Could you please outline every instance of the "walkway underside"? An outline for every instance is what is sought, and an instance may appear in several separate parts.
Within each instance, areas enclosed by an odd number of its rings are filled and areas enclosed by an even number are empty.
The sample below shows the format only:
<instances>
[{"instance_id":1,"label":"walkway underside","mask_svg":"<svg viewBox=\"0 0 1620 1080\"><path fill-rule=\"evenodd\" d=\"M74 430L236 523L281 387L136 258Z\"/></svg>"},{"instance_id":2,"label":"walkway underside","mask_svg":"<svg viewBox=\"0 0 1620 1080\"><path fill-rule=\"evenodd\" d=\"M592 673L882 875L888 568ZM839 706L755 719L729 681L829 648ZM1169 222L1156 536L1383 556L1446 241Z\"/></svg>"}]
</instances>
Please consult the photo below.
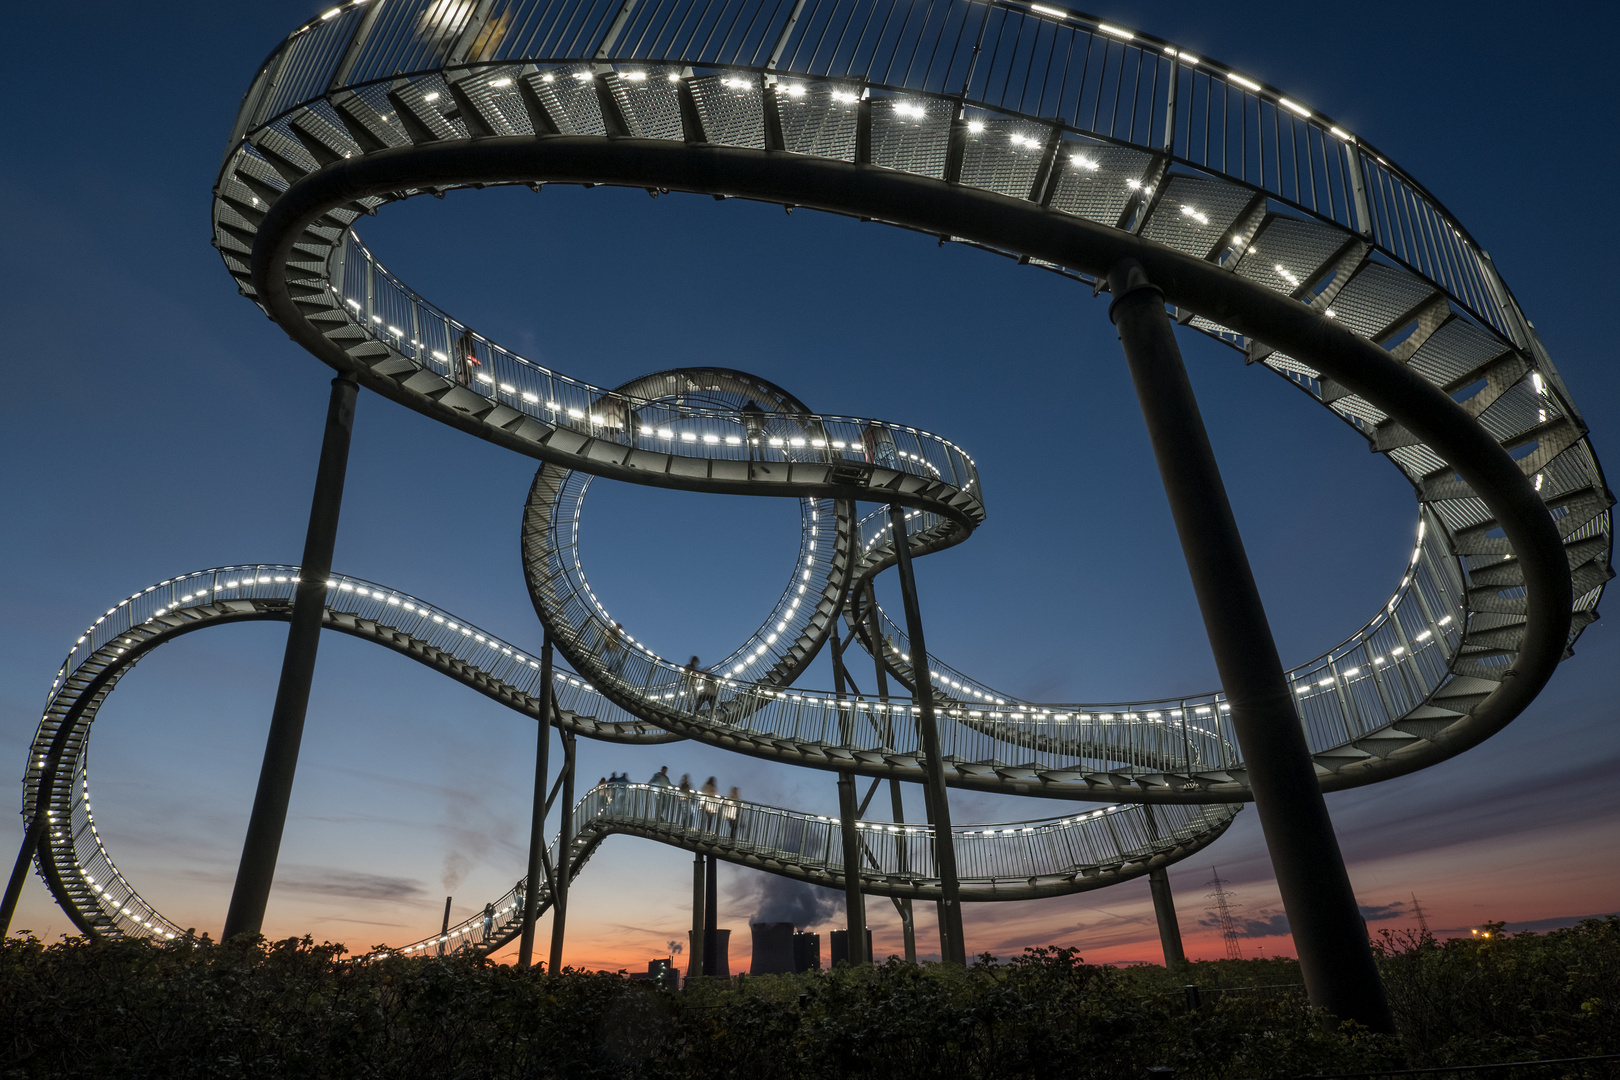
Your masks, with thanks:
<instances>
[{"instance_id":1,"label":"walkway underside","mask_svg":"<svg viewBox=\"0 0 1620 1080\"><path fill-rule=\"evenodd\" d=\"M40 744L35 757L52 793L53 823L39 867L59 904L85 932L146 937L174 937L184 930L161 914L123 877L102 843L92 806L87 764L89 732L107 696L146 655L168 641L213 626L289 619L298 567L256 564L205 571L162 582L115 608L101 625L110 631L104 643L58 680L49 712L54 737ZM1236 806L1153 807L1118 804L1052 820L953 829L966 899L1017 899L1084 890L1127 879L1194 853L1221 834L1238 811ZM592 790L576 810L575 860L583 861L606 834L624 832L715 854L740 864L841 889L844 874L837 820L747 803L730 804L740 814L734 836L717 803L683 802L673 790L656 800L642 784ZM348 576L333 576L323 626L387 647L538 721L541 701L540 662L526 652L406 593ZM939 889L932 872L932 832L926 827L861 821L864 891L881 894L932 898ZM622 711L571 672L558 672L553 679L555 725L579 735L619 743L668 743L680 737ZM510 914L511 895L495 903Z\"/></svg>"},{"instance_id":2,"label":"walkway underside","mask_svg":"<svg viewBox=\"0 0 1620 1080\"><path fill-rule=\"evenodd\" d=\"M821 413L765 379L723 367L659 371L610 389L521 358L421 297L387 271L354 231L357 220L401 199L487 185L602 184L757 200L874 220L983 248L1099 286L1120 259L1139 260L1178 320L1289 380L1389 459L1418 496L1413 556L1386 604L1340 644L1288 673L1323 789L1345 788L1411 772L1464 751L1519 716L1592 620L1610 572L1612 500L1568 390L1488 255L1427 191L1354 132L1219 63L1078 13L973 0L923 5L874 0L863 29L836 0L762 6L754 0L467 4L343 3L297 30L267 60L242 103L214 192L214 242L239 289L312 354L394 402L541 462L524 513L525 578L540 619L575 672L555 678L560 725L591 737L633 742L685 737L788 763L920 781L925 763L910 699L885 700L851 662L856 690L809 693L793 685L832 634L877 656L903 692L931 680L948 783L984 791L1116 803L1240 803L1250 790L1221 692L1094 705L1021 702L933 656L913 656L904 632L868 599L867 585L895 560L885 511L860 517L860 502L905 506L912 555L961 544L986 517L975 461L956 442L903 423ZM639 643L591 592L576 541L580 507L595 476L666 488L798 499L804 532L780 600L724 661L693 673ZM161 583L110 608L69 651L31 749L22 808L48 807L53 826L38 866L65 907L86 925L144 934L166 925L117 876L94 834L82 757L96 708L129 662L163 639L212 622L285 617L297 569L283 566L208 571ZM534 717L543 697L536 659L401 593L338 577L328 591L328 626L384 643ZM1033 452L1025 466L1062 498L1076 480ZM1011 422L987 415L983 436L1006 440Z\"/></svg>"},{"instance_id":3,"label":"walkway underside","mask_svg":"<svg viewBox=\"0 0 1620 1080\"><path fill-rule=\"evenodd\" d=\"M1075 893L1117 884L1198 852L1223 833L1233 817L1231 807L1174 806L1157 808L1109 807L1061 819L963 827L952 830L963 901L1012 901ZM568 864L571 882L605 837L617 834L636 836L840 891L845 881L839 820L754 803L715 799L642 784L601 784L589 791L576 807ZM864 822L857 825L861 849L861 888L863 893L937 901L941 890L932 865L932 832L927 826ZM487 936L481 912L444 932L396 950L405 954L496 950L519 936L526 879L489 904L494 911ZM539 912L550 906L552 891L549 881L539 882ZM561 866L560 836L549 847L549 867Z\"/></svg>"}]
</instances>

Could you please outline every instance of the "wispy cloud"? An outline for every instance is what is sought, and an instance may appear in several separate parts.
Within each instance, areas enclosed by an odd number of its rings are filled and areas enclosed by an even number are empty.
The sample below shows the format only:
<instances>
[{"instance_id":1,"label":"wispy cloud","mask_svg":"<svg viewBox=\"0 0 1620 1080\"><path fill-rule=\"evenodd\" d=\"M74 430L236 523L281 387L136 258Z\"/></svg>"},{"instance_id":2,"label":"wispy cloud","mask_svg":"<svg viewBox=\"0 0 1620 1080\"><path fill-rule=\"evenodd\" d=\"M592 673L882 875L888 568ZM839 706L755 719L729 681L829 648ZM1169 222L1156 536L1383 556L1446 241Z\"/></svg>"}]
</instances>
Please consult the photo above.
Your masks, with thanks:
<instances>
[{"instance_id":1,"label":"wispy cloud","mask_svg":"<svg viewBox=\"0 0 1620 1080\"><path fill-rule=\"evenodd\" d=\"M296 868L277 877L276 889L315 895L366 900L412 901L422 897L424 892L422 884L414 879L347 871L337 871L320 868Z\"/></svg>"}]
</instances>

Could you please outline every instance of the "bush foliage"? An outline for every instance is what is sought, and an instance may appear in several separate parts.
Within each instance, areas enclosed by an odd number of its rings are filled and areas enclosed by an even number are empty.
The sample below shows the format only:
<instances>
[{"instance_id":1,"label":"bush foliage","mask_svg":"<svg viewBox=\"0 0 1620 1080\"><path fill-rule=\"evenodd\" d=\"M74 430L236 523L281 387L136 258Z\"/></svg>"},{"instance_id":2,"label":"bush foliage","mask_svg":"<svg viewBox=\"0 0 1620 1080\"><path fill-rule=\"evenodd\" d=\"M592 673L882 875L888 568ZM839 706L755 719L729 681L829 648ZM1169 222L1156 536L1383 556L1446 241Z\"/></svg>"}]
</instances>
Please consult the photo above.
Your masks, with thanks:
<instances>
[{"instance_id":1,"label":"bush foliage","mask_svg":"<svg viewBox=\"0 0 1620 1080\"><path fill-rule=\"evenodd\" d=\"M343 947L304 940L162 943L68 939L48 946L29 936L7 939L0 954L0 1077L189 1078L681 1078L1099 1078L1142 1077L1150 1065L1171 1066L1179 1078L1271 1077L1605 1053L1620 1050L1620 919L1610 918L1566 930L1447 941L1387 934L1377 950L1400 1030L1394 1038L1327 1024L1306 1005L1292 959L1199 962L1178 971L1086 965L1073 949L1039 948L1000 963L987 955L969 969L889 964L824 973L706 982L674 995L619 974L522 971L473 958L345 960ZM1202 1007L1191 1010L1183 989L1188 982L1201 986Z\"/></svg>"}]
</instances>

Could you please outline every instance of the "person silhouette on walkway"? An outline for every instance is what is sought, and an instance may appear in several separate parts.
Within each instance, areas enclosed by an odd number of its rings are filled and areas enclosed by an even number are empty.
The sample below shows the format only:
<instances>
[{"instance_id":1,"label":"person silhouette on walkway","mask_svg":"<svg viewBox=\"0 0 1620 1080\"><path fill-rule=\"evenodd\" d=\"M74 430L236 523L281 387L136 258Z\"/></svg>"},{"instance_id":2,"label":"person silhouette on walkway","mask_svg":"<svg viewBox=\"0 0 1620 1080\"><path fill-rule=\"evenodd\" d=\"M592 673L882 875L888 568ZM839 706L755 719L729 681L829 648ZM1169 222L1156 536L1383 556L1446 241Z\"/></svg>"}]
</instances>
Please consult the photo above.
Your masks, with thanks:
<instances>
[{"instance_id":1,"label":"person silhouette on walkway","mask_svg":"<svg viewBox=\"0 0 1620 1080\"><path fill-rule=\"evenodd\" d=\"M728 832L733 841L737 838L740 809L740 793L738 787L733 786L725 798L722 808L722 817L728 824Z\"/></svg>"},{"instance_id":2,"label":"person silhouette on walkway","mask_svg":"<svg viewBox=\"0 0 1620 1080\"><path fill-rule=\"evenodd\" d=\"M684 827L690 827L692 823L692 805L693 791L690 780L690 774L683 774L678 785L680 802L679 807L679 823Z\"/></svg>"},{"instance_id":3,"label":"person silhouette on walkway","mask_svg":"<svg viewBox=\"0 0 1620 1080\"><path fill-rule=\"evenodd\" d=\"M666 808L670 799L668 790L671 786L667 765L662 767L650 778L649 785L655 789L656 793L654 810L655 820L664 820Z\"/></svg>"},{"instance_id":4,"label":"person silhouette on walkway","mask_svg":"<svg viewBox=\"0 0 1620 1080\"><path fill-rule=\"evenodd\" d=\"M476 337L468 326L458 338L454 349L455 363L455 380L461 387L470 387L472 373L471 369L482 366L476 354Z\"/></svg>"},{"instance_id":5,"label":"person silhouette on walkway","mask_svg":"<svg viewBox=\"0 0 1620 1080\"><path fill-rule=\"evenodd\" d=\"M702 815L702 828L712 831L718 812L719 794L715 776L710 776L700 788L700 800Z\"/></svg>"},{"instance_id":6,"label":"person silhouette on walkway","mask_svg":"<svg viewBox=\"0 0 1620 1080\"><path fill-rule=\"evenodd\" d=\"M482 923L483 935L482 940L487 943L491 940L493 928L495 910L492 903L486 903L483 915L483 925Z\"/></svg>"},{"instance_id":7,"label":"person silhouette on walkway","mask_svg":"<svg viewBox=\"0 0 1620 1080\"><path fill-rule=\"evenodd\" d=\"M877 464L886 468L898 469L897 449L891 433L887 428L869 422L862 426L862 440L867 462Z\"/></svg>"},{"instance_id":8,"label":"person silhouette on walkway","mask_svg":"<svg viewBox=\"0 0 1620 1080\"><path fill-rule=\"evenodd\" d=\"M750 399L740 408L750 460L754 460L757 448L761 446L763 442L766 423L766 412L754 401Z\"/></svg>"},{"instance_id":9,"label":"person silhouette on walkway","mask_svg":"<svg viewBox=\"0 0 1620 1080\"><path fill-rule=\"evenodd\" d=\"M693 699L693 712L699 712L706 703L712 711L717 701L717 688L714 680L707 672L699 669L700 659L694 655L683 669L687 689Z\"/></svg>"}]
</instances>

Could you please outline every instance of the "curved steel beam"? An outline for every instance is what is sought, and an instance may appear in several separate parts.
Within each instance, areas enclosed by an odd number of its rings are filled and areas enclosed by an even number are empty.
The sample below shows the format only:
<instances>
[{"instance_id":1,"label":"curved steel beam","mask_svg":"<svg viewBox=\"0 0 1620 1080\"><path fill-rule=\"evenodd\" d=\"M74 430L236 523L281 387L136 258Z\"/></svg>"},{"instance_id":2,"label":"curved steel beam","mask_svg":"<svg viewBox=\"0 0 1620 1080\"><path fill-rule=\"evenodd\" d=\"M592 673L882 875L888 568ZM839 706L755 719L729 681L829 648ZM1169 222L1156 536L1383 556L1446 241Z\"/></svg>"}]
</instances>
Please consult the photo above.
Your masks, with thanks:
<instances>
[{"instance_id":1,"label":"curved steel beam","mask_svg":"<svg viewBox=\"0 0 1620 1080\"><path fill-rule=\"evenodd\" d=\"M1526 634L1515 663L1497 689L1442 734L1359 775L1338 775L1323 782L1330 789L1413 771L1478 743L1516 717L1547 683L1568 642L1573 597L1568 561L1557 529L1531 483L1506 451L1449 396L1381 348L1306 305L1204 261L1105 226L1012 198L897 171L803 156L712 145L690 145L661 140L545 136L489 138L392 148L328 165L291 185L261 221L253 255L253 281L261 303L300 343L339 368L354 368L353 361L310 324L292 302L285 269L296 239L329 209L366 197L470 184L552 182L605 184L725 195L871 218L942 236L955 236L1099 276L1123 258L1136 258L1171 301L1305 361L1376 405L1438 452L1492 511L1525 571ZM907 504L938 513L938 506L914 499ZM876 497L844 488L842 497Z\"/></svg>"}]
</instances>

